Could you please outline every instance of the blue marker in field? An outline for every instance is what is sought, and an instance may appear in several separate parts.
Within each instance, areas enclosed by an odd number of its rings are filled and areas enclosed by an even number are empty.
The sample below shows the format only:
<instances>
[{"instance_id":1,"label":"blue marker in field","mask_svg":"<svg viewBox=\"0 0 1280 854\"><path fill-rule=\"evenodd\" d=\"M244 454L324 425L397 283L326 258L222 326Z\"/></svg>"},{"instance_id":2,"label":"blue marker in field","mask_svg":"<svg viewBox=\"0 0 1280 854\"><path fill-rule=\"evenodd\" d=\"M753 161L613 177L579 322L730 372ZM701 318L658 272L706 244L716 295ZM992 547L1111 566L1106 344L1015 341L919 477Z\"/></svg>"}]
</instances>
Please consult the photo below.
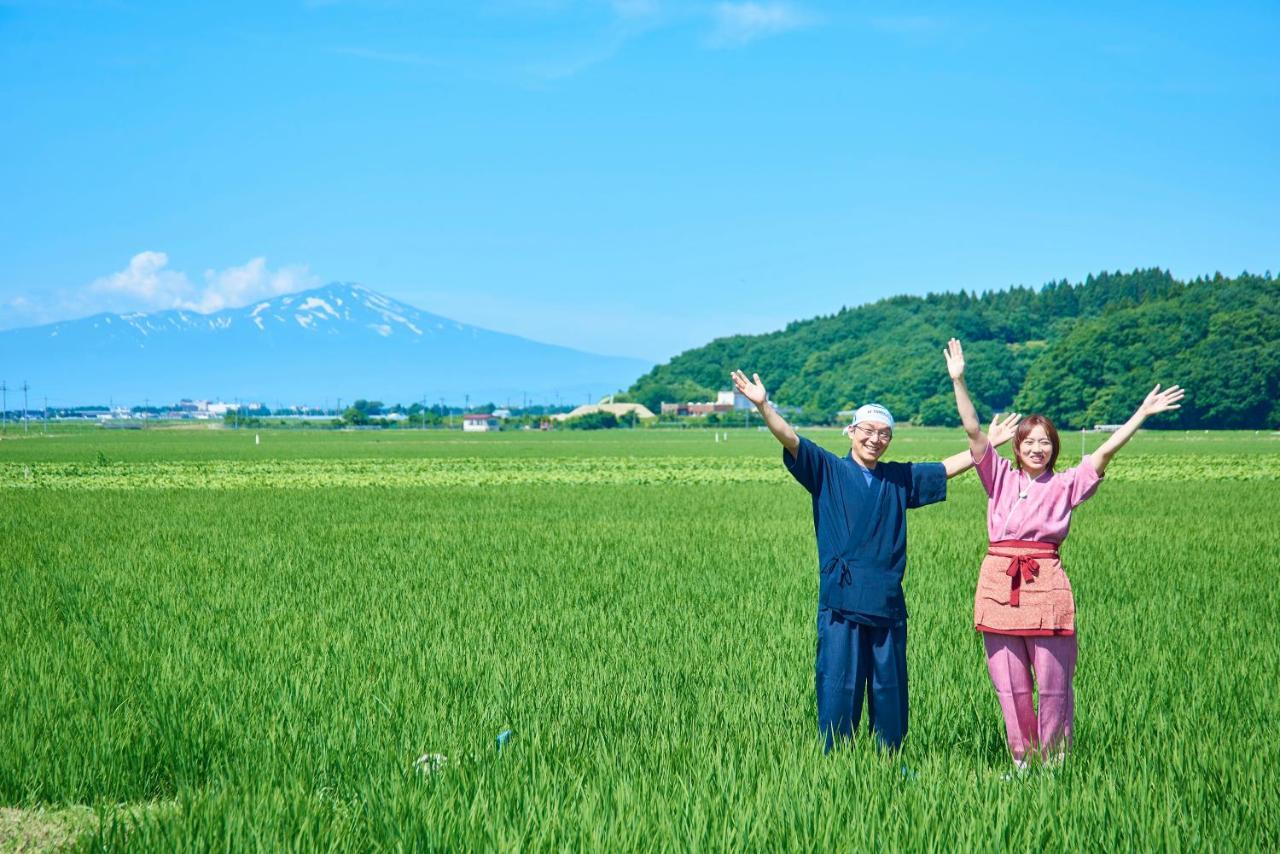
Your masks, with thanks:
<instances>
[{"instance_id":1,"label":"blue marker in field","mask_svg":"<svg viewBox=\"0 0 1280 854\"><path fill-rule=\"evenodd\" d=\"M512 730L508 729L500 732L496 738L496 747L499 752L501 752L503 748L509 741L513 734Z\"/></svg>"}]
</instances>

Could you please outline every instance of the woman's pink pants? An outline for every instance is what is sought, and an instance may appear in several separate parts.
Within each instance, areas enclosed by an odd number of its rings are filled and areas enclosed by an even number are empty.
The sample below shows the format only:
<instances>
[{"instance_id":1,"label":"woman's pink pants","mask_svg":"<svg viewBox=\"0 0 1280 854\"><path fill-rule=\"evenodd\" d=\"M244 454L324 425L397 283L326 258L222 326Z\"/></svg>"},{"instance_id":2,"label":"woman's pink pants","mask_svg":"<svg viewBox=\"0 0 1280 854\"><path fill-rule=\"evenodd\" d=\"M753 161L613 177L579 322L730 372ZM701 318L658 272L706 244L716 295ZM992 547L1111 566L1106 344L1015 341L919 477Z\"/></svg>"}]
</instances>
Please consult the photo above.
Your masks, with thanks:
<instances>
[{"instance_id":1,"label":"woman's pink pants","mask_svg":"<svg viewBox=\"0 0 1280 854\"><path fill-rule=\"evenodd\" d=\"M998 696L1005 723L1008 744L1015 760L1022 760L1039 745L1044 757L1062 753L1071 746L1074 699L1072 683L1077 657L1076 636L1020 637L983 632L989 674ZM1033 700L1037 681L1039 698L1038 716Z\"/></svg>"}]
</instances>

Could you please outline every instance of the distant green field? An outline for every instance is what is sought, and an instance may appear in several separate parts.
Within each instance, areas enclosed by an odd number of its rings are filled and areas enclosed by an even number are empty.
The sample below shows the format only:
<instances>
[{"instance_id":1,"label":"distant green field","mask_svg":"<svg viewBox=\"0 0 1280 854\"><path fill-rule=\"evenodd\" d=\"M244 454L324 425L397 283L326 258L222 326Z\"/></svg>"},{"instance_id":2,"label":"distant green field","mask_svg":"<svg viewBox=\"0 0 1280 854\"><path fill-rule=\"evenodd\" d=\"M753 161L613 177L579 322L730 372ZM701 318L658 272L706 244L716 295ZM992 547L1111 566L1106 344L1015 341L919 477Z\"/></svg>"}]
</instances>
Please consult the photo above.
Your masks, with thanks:
<instances>
[{"instance_id":1,"label":"distant green field","mask_svg":"<svg viewBox=\"0 0 1280 854\"><path fill-rule=\"evenodd\" d=\"M765 430L662 427L649 429L589 431L511 431L465 434L458 430L428 430L228 429L218 425L189 425L126 431L85 426L24 435L10 424L8 434L0 438L0 462L46 461L93 462L99 453L114 462L244 459L345 459L401 457L505 457L560 458L633 456L777 457L779 445ZM1261 431L1174 431L1144 430L1128 444L1125 455L1160 454L1199 455L1280 454L1280 433ZM918 459L952 454L966 447L963 433L958 429L899 427L887 458ZM1063 433L1063 459L1079 460L1081 447L1092 451L1107 438L1107 433ZM802 428L802 433L835 450L848 445L838 428ZM716 443L716 433L729 439Z\"/></svg>"},{"instance_id":2,"label":"distant green field","mask_svg":"<svg viewBox=\"0 0 1280 854\"><path fill-rule=\"evenodd\" d=\"M256 431L204 430L87 431L0 443L5 606L0 612L0 808L97 809L82 844L146 849L595 848L634 850L777 848L1101 849L1174 848L1273 850L1280 846L1280 749L1277 745L1280 597L1280 441L1268 434L1143 433L1120 455L1097 497L1080 509L1063 556L1079 602L1076 748L1065 768L1009 783L1002 725L971 620L973 583L984 546L984 497L972 474L953 482L949 501L912 514L908 578L912 729L900 757L878 755L868 740L824 758L812 707L816 562L807 494L781 471L778 446L766 433L634 430L593 434ZM960 431L901 429L892 447L897 458L936 458L964 447ZM415 771L415 758L433 752L449 758L434 774ZM843 447L839 431L810 431L826 447ZM1079 456L1079 434L1064 438L1067 465ZM504 728L515 734L500 754L493 739Z\"/></svg>"}]
</instances>

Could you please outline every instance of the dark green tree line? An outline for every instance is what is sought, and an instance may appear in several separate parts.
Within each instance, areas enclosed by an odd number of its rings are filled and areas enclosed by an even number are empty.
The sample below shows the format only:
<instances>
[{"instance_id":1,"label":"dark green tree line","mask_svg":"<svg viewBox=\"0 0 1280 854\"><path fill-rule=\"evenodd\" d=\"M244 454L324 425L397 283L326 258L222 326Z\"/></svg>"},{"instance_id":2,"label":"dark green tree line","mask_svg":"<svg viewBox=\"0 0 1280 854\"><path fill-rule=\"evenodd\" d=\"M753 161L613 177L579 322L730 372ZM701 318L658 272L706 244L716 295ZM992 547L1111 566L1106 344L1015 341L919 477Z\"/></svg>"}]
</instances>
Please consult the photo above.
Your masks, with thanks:
<instances>
[{"instance_id":1,"label":"dark green tree line","mask_svg":"<svg viewBox=\"0 0 1280 854\"><path fill-rule=\"evenodd\" d=\"M1082 283L1052 282L1039 289L1019 287L977 295L964 292L895 297L805 321L765 335L725 337L679 355L640 378L626 396L657 411L663 401L707 400L727 384L728 372L739 367L762 374L778 404L801 408L810 417L831 418L836 411L875 399L915 423L949 425L958 423L941 353L949 336L962 338L968 358L970 387L983 417L1009 409L1044 412L1066 429L1123 421L1155 382L1183 384L1190 392L1181 411L1161 421L1161 427L1259 428L1280 426L1280 282L1267 275L1213 276L1182 283L1163 270L1092 275Z\"/></svg>"}]
</instances>

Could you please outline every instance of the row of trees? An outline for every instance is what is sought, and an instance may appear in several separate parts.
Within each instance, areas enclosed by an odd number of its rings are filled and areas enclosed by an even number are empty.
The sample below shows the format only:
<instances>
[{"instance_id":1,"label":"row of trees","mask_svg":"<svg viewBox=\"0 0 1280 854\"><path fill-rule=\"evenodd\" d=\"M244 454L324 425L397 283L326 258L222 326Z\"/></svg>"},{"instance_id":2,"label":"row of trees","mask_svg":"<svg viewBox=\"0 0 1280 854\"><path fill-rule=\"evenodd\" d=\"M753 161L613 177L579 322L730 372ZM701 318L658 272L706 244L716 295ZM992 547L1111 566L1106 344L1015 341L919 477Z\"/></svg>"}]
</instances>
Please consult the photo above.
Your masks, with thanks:
<instances>
[{"instance_id":1,"label":"row of trees","mask_svg":"<svg viewBox=\"0 0 1280 854\"><path fill-rule=\"evenodd\" d=\"M1168 272L1156 269L1091 276L1083 283L1053 282L1040 289L1021 288L978 294L964 292L893 298L792 324L775 333L719 339L658 366L636 382L625 397L656 410L662 401L707 399L726 384L734 368L760 372L777 404L799 407L799 420L828 421L836 411L869 401L882 402L902 418L919 424L954 425L957 419L941 351L949 337L965 342L970 387L980 411L1043 412L1067 429L1123 421L1155 382L1178 383L1190 389L1181 411L1161 418L1158 427L1258 428L1280 426L1280 283L1269 274L1176 281Z\"/></svg>"}]
</instances>

